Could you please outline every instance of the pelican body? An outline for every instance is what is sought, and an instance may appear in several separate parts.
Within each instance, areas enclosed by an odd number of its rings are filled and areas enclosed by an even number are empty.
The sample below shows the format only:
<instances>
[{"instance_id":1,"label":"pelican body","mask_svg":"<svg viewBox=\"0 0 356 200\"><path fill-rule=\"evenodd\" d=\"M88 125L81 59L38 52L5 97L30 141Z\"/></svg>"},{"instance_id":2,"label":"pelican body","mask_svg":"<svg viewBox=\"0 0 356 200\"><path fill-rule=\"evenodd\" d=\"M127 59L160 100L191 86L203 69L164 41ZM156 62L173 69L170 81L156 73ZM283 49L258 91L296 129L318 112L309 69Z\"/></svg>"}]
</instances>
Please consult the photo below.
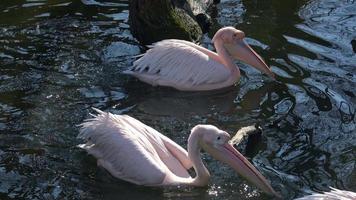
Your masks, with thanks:
<instances>
[{"instance_id":1,"label":"pelican body","mask_svg":"<svg viewBox=\"0 0 356 200\"><path fill-rule=\"evenodd\" d=\"M275 77L271 70L262 59L244 40L245 33L232 27L225 27L216 32L212 40L216 49L217 53L188 41L173 39L164 40L151 45L149 50L140 58L134 62L132 67L128 70L124 71L125 74L129 74L148 84L173 87L179 90L188 91L195 91L214 90L230 86L240 80L240 70L234 63L233 59L238 59L252 66L273 78Z\"/></svg>"},{"instance_id":2,"label":"pelican body","mask_svg":"<svg viewBox=\"0 0 356 200\"><path fill-rule=\"evenodd\" d=\"M228 142L230 138L229 134L211 125L197 125L191 131L188 141L188 151L187 151L170 139L154 129L131 117L126 115L116 115L98 110L96 110L99 114L81 124L81 128L78 137L83 139L87 142L79 146L95 157L99 166L104 168L115 177L138 185L153 186L180 185L201 186L205 186L209 183L210 174L202 161L199 150L203 149L215 158L229 165L242 176L254 184L265 192L272 195L278 195L259 171ZM196 177L191 177L187 170L193 167L196 173Z\"/></svg>"},{"instance_id":3,"label":"pelican body","mask_svg":"<svg viewBox=\"0 0 356 200\"><path fill-rule=\"evenodd\" d=\"M351 191L341 190L334 188L330 187L331 190L328 192L320 193L322 194L317 193L303 197L295 199L296 200L356 200L356 193Z\"/></svg>"}]
</instances>

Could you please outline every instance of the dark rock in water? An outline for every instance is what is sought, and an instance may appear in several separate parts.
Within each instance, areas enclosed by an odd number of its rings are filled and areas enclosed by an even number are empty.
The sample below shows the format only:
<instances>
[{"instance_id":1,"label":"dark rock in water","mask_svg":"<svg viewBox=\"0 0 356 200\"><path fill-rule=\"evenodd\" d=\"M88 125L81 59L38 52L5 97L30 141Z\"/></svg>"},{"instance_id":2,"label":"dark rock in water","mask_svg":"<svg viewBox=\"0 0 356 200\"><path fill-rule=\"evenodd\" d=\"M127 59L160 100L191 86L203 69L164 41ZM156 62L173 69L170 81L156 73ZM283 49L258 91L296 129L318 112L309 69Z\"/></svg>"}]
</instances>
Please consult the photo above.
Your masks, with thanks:
<instances>
[{"instance_id":1,"label":"dark rock in water","mask_svg":"<svg viewBox=\"0 0 356 200\"><path fill-rule=\"evenodd\" d=\"M251 157L252 157L258 153L258 149L260 149L262 142L262 130L259 126L255 126L256 129L248 135L248 137L245 149L245 155Z\"/></svg>"},{"instance_id":2,"label":"dark rock in water","mask_svg":"<svg viewBox=\"0 0 356 200\"><path fill-rule=\"evenodd\" d=\"M256 124L257 125L246 126L248 127L243 127L236 132L235 136L231 139L231 143L236 146L241 150L244 151L243 154L248 157L253 157L257 152L261 144L262 132L262 131L261 127Z\"/></svg>"},{"instance_id":3,"label":"dark rock in water","mask_svg":"<svg viewBox=\"0 0 356 200\"><path fill-rule=\"evenodd\" d=\"M351 43L354 53L356 53L356 39L353 39L351 42Z\"/></svg>"},{"instance_id":4,"label":"dark rock in water","mask_svg":"<svg viewBox=\"0 0 356 200\"><path fill-rule=\"evenodd\" d=\"M257 125L250 125L252 126L243 127L236 132L236 133L231 140L231 143L235 145L239 145L245 138L248 138L253 135L261 135L262 131L260 127Z\"/></svg>"},{"instance_id":5,"label":"dark rock in water","mask_svg":"<svg viewBox=\"0 0 356 200\"><path fill-rule=\"evenodd\" d=\"M211 24L211 19L209 15L204 13L198 13L200 14L196 15L196 21L197 21L199 25L202 30L203 34L204 33L208 32L212 23Z\"/></svg>"},{"instance_id":6,"label":"dark rock in water","mask_svg":"<svg viewBox=\"0 0 356 200\"><path fill-rule=\"evenodd\" d=\"M129 20L131 32L135 38L143 44L151 44L158 41L171 38L188 40L191 41L199 41L203 33L209 30L210 24L210 18L206 13L209 7L213 4L213 0L131 0L129 7Z\"/></svg>"}]
</instances>

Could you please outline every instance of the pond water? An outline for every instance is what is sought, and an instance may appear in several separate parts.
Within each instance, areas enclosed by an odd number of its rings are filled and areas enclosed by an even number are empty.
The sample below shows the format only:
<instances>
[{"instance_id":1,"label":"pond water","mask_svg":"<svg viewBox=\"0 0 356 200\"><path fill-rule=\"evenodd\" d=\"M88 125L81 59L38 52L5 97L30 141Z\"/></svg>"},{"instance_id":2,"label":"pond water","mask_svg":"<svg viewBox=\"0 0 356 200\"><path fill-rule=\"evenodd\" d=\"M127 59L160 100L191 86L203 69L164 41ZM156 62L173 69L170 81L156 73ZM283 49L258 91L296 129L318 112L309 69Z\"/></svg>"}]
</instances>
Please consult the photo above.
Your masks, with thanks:
<instances>
[{"instance_id":1,"label":"pond water","mask_svg":"<svg viewBox=\"0 0 356 200\"><path fill-rule=\"evenodd\" d=\"M327 190L329 186L356 191L356 131L355 127L356 81L356 2L352 0L326 0L254 1L224 0L216 7L212 33L205 35L203 42L206 46L218 27L231 25L245 31L248 41L272 68L277 75L277 81L272 81L241 63L243 76L239 84L233 87L211 92L180 92L173 89L149 86L121 73L131 65L134 60L133 56L145 51L132 36L128 24L128 1L62 0L2 0L0 4L0 199L270 199L227 167L204 154L204 159L212 175L211 184L205 188L151 188L138 186L112 178L105 170L97 167L95 159L75 146L83 141L76 139L78 129L77 125L89 116L90 108L95 107L118 114L125 113L135 117L165 134L181 145L185 147L190 128L199 123L213 124L232 133L244 126L259 123L263 129L262 139L247 150L242 145L238 147L287 200L314 192Z\"/></svg>"}]
</instances>

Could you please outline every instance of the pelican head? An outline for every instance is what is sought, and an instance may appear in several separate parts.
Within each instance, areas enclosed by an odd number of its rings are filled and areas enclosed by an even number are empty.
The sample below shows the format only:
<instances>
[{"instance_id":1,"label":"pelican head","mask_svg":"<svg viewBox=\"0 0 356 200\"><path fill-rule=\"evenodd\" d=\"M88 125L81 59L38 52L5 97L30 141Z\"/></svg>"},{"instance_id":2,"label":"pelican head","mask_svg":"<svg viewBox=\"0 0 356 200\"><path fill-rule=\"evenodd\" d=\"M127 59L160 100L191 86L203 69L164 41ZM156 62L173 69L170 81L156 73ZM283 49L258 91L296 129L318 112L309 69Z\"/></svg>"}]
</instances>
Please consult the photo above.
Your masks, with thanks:
<instances>
[{"instance_id":1,"label":"pelican head","mask_svg":"<svg viewBox=\"0 0 356 200\"><path fill-rule=\"evenodd\" d=\"M261 57L244 41L245 35L243 31L235 29L234 27L224 27L217 31L212 40L215 45L222 44L227 51L231 57L242 61L254 67L263 73L264 73L273 78L275 77L274 74Z\"/></svg>"},{"instance_id":2,"label":"pelican head","mask_svg":"<svg viewBox=\"0 0 356 200\"><path fill-rule=\"evenodd\" d=\"M240 153L229 143L230 135L226 132L217 128L217 127L210 125L196 125L192 130L191 136L190 135L189 140L195 140L191 138L193 137L197 137L198 145L199 146L213 157L218 160L231 166L237 173L249 181L254 184L265 192L269 194L279 196L279 194L275 192L268 182L258 170ZM188 152L189 155L189 149Z\"/></svg>"}]
</instances>

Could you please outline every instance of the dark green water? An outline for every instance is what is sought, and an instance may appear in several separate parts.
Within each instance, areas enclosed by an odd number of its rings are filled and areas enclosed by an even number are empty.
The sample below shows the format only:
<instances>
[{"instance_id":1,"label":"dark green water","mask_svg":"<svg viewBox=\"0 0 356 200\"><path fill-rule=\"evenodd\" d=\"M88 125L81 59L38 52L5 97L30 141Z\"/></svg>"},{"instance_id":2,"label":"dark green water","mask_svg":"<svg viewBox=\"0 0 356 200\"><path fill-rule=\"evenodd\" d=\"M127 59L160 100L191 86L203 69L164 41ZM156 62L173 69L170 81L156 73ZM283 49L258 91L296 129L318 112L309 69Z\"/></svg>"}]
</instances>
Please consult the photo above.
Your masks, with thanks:
<instances>
[{"instance_id":1,"label":"dark green water","mask_svg":"<svg viewBox=\"0 0 356 200\"><path fill-rule=\"evenodd\" d=\"M239 85L222 90L202 93L181 92L167 88L155 88L121 74L134 60L132 56L142 53L142 48L130 34L128 23L128 1L111 2L88 0L77 1L63 0L1 0L0 5L0 199L270 199L237 175L226 166L204 154L204 158L213 177L208 188L150 188L136 186L113 178L104 170L97 167L95 159L76 147L81 141L77 140L78 129L76 125L89 116L90 106L117 113L127 113L157 129L185 147L190 128L198 123L209 123L233 133L242 126L258 123L264 128L261 141L246 152L242 144L239 148L272 183L273 187L288 200L316 191L327 190L328 186L356 191L356 131L355 127L356 81L356 2L350 0L250 1L226 0L217 6L214 27L232 25L245 31L249 42L265 59L277 75L278 82L273 82L246 66L242 66L243 76ZM203 41L207 45L214 30Z\"/></svg>"}]
</instances>

